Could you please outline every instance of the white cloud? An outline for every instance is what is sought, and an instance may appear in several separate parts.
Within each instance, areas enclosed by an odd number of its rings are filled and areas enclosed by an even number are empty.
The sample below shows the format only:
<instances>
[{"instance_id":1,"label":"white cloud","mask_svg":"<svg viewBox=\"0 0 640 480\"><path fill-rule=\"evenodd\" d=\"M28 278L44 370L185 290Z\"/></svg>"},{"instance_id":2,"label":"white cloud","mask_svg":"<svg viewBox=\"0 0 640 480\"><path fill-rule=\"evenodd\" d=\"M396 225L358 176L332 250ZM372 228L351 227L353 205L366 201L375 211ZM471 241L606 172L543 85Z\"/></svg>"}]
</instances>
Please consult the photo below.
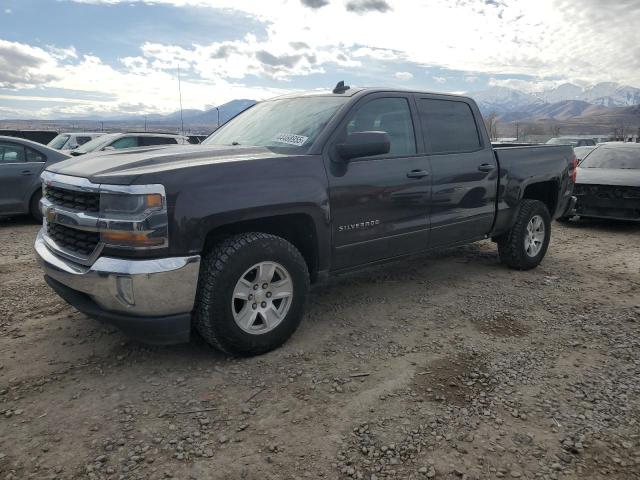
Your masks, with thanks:
<instances>
[{"instance_id":1,"label":"white cloud","mask_svg":"<svg viewBox=\"0 0 640 480\"><path fill-rule=\"evenodd\" d=\"M395 78L403 81L407 81L413 79L414 75L409 72L403 71L399 71L401 72L396 72L394 75Z\"/></svg>"},{"instance_id":2,"label":"white cloud","mask_svg":"<svg viewBox=\"0 0 640 480\"><path fill-rule=\"evenodd\" d=\"M604 7L598 0L511 0L507 2L490 2L486 0L379 1L355 2L370 7L348 12L345 0L160 0L71 0L83 3L162 4L188 8L196 6L243 13L264 24L265 35L259 38L250 33L223 41L179 46L149 42L142 44L139 55L122 58L119 64L108 65L95 56L83 56L71 48L58 46L42 48L0 41L0 88L30 88L45 86L103 94L110 109L142 104L146 109L166 111L175 109L176 71L178 64L184 72L185 107L200 107L205 103L219 103L237 97L261 98L294 88L296 77L322 73L335 65L343 69L347 80L350 67L357 74L380 73L372 65L387 62L398 70L408 68L405 64L470 72L464 79L470 84L477 80L477 74L531 76L535 80L493 79L493 84L535 91L567 81L582 84L608 80L640 86L640 40L637 27L640 23L640 11L635 0L619 0L615 6ZM279 89L247 87L249 77L268 78L282 83ZM397 80L407 80L410 72L401 71L394 74ZM7 74L7 65L18 65ZM445 77L433 77L439 83Z\"/></svg>"},{"instance_id":3,"label":"white cloud","mask_svg":"<svg viewBox=\"0 0 640 480\"><path fill-rule=\"evenodd\" d=\"M0 98L10 100L55 102L64 105L56 108L42 108L36 114L40 116L48 116L61 113L68 114L100 112L105 113L127 112L130 108L139 113L161 112L166 113L179 109L177 71L171 68L173 58L158 58L164 68L153 67L154 56L150 62L144 57L127 58L123 59L124 70L117 69L105 63L97 56L86 55L76 59L68 52L65 56L51 54L44 50L13 42L0 41L0 87L19 89L26 91L45 86L76 93L68 96L48 97L42 95L20 96L4 95ZM241 83L218 78L213 82L182 78L182 98L184 108L201 108L206 103L221 104L236 98L263 99L289 92L289 89L250 87ZM79 97L77 92L86 92L105 100L86 100Z\"/></svg>"},{"instance_id":4,"label":"white cloud","mask_svg":"<svg viewBox=\"0 0 640 480\"><path fill-rule=\"evenodd\" d=\"M195 6L230 9L244 12L266 23L269 43L278 46L292 41L303 41L315 49L322 47L355 49L360 47L395 52L415 63L465 71L474 71L495 74L520 74L544 77L576 78L591 82L611 80L640 85L640 42L637 26L640 22L640 10L636 0L620 0L613 6L605 6L597 0L514 0L499 3L482 0L411 2L386 2L391 6L363 14L347 12L344 2L334 1L319 8L307 8L298 0L255 1L251 0L77 0L92 3L144 2L150 4L164 3L179 6Z\"/></svg>"},{"instance_id":5,"label":"white cloud","mask_svg":"<svg viewBox=\"0 0 640 480\"><path fill-rule=\"evenodd\" d=\"M440 76L433 76L432 78L436 83L441 84L445 83L448 80L444 77Z\"/></svg>"},{"instance_id":6,"label":"white cloud","mask_svg":"<svg viewBox=\"0 0 640 480\"><path fill-rule=\"evenodd\" d=\"M505 87L522 91L526 93L541 92L541 91L553 89L566 82L565 80L550 80L536 79L532 80L514 79L502 79L490 78L488 82L489 86Z\"/></svg>"},{"instance_id":7,"label":"white cloud","mask_svg":"<svg viewBox=\"0 0 640 480\"><path fill-rule=\"evenodd\" d=\"M16 89L39 85L43 85L55 79L60 73L57 68L57 62L43 49L15 42L11 42L0 39L0 88Z\"/></svg>"}]
</instances>

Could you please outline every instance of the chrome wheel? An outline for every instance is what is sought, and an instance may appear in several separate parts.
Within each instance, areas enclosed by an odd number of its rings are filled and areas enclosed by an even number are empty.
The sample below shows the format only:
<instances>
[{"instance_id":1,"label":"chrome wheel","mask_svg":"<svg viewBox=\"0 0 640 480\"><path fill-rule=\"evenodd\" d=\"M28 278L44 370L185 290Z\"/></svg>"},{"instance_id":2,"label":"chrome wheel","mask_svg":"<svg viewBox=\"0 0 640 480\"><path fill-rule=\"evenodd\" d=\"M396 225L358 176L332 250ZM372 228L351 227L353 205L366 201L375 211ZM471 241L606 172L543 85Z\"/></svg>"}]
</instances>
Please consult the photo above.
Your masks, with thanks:
<instances>
[{"instance_id":1,"label":"chrome wheel","mask_svg":"<svg viewBox=\"0 0 640 480\"><path fill-rule=\"evenodd\" d=\"M527 224L527 229L524 240L525 253L530 257L536 257L540 252L543 246L545 238L545 226L543 218L539 215L534 215Z\"/></svg>"},{"instance_id":2,"label":"chrome wheel","mask_svg":"<svg viewBox=\"0 0 640 480\"><path fill-rule=\"evenodd\" d=\"M251 334L264 334L276 328L285 318L291 306L293 298L293 281L288 271L281 264L274 262L261 262L254 265L243 274L234 288L232 302L232 310L235 322L244 331Z\"/></svg>"}]
</instances>

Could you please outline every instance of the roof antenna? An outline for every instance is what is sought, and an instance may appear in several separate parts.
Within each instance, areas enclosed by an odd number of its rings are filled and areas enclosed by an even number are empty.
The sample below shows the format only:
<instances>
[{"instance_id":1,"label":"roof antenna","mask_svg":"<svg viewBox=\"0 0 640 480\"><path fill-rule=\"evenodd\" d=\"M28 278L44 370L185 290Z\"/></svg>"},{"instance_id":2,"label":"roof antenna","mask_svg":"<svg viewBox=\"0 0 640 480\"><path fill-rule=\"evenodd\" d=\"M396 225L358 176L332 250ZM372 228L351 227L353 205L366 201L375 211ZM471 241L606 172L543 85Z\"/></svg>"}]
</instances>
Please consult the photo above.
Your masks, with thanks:
<instances>
[{"instance_id":1,"label":"roof antenna","mask_svg":"<svg viewBox=\"0 0 640 480\"><path fill-rule=\"evenodd\" d=\"M336 85L332 92L332 93L336 94L340 94L344 93L351 88L349 87L351 86L345 85L344 81L339 81Z\"/></svg>"}]
</instances>

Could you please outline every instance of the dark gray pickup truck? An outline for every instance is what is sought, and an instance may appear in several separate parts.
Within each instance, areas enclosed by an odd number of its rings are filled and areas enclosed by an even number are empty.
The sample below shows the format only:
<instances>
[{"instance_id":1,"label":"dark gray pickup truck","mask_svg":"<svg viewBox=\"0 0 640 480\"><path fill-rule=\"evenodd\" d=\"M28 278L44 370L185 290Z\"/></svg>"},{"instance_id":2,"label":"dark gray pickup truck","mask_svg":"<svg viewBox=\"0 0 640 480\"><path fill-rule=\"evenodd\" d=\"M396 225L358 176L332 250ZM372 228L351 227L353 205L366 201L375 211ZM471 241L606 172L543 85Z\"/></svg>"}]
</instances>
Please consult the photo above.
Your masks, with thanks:
<instances>
[{"instance_id":1,"label":"dark gray pickup truck","mask_svg":"<svg viewBox=\"0 0 640 480\"><path fill-rule=\"evenodd\" d=\"M43 174L42 209L45 221L34 245L48 284L76 309L113 324L142 341L168 343L187 341L193 328L215 347L235 355L252 355L268 351L288 340L300 322L310 283L334 274L435 249L491 238L497 243L501 261L513 269L535 268L546 254L552 221L571 208L575 161L571 146L492 147L475 101L459 96L386 89L356 89L339 85L332 92L289 95L259 103L220 128L201 145L111 154L105 157L72 159L52 166Z\"/></svg>"}]
</instances>

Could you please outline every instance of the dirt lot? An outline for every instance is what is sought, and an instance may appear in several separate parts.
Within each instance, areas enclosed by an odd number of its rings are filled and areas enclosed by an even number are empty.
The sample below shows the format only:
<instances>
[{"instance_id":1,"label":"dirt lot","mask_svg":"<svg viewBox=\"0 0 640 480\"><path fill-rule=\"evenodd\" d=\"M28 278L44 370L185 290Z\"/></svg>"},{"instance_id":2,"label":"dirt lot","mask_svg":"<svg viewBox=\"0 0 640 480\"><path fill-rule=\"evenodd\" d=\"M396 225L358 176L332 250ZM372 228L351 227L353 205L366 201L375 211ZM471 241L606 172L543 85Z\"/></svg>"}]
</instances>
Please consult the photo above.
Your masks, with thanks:
<instances>
[{"instance_id":1,"label":"dirt lot","mask_svg":"<svg viewBox=\"0 0 640 480\"><path fill-rule=\"evenodd\" d=\"M215 352L197 339L181 347L149 347L132 341L65 305L44 283L31 251L37 227L23 219L0 222L0 478L229 479L357 478L368 479L551 478L555 479L640 478L640 226L607 222L583 222L569 227L555 223L550 251L539 269L523 273L499 266L495 246L489 241L338 278L313 290L305 320L290 342L275 352L254 359L231 359Z\"/></svg>"}]
</instances>

